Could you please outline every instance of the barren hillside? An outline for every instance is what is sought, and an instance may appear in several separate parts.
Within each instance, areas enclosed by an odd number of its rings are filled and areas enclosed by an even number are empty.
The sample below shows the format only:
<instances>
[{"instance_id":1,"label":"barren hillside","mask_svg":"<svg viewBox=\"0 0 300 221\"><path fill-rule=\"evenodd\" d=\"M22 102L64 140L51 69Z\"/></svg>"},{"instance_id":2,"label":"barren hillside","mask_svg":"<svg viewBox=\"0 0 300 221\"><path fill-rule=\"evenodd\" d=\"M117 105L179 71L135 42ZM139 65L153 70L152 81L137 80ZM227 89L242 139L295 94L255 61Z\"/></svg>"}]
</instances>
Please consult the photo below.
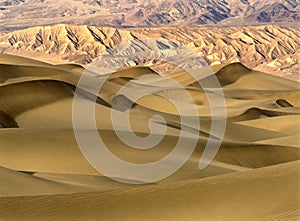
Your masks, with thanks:
<instances>
[{"instance_id":1,"label":"barren hillside","mask_svg":"<svg viewBox=\"0 0 300 221\"><path fill-rule=\"evenodd\" d=\"M2 0L0 3L0 30L12 30L19 29L41 25L50 25L64 23L79 25L114 26L114 27L143 26L192 25L220 24L221 25L245 25L261 23L280 22L299 22L299 0L269 0L267 1L257 0L166 0L150 1L146 0L87 0L83 1L77 0Z\"/></svg>"},{"instance_id":2,"label":"barren hillside","mask_svg":"<svg viewBox=\"0 0 300 221\"><path fill-rule=\"evenodd\" d=\"M0 35L0 52L11 54L16 54L47 61L54 63L62 63L73 62L79 64L85 65L89 63L98 56L110 49L116 47L121 44L129 44L129 49L123 51L118 49L120 54L129 52L134 53L142 52L151 49L156 53L160 53L165 50L174 49L183 45L194 51L199 55L205 59L208 64L213 65L224 63L230 63L239 61L250 68L252 68L295 80L299 80L298 70L300 41L300 30L295 28L286 28L275 26L240 27L224 28L207 28L185 27L145 28L119 29L107 27L83 26L61 25L36 27ZM157 39L150 45L140 40L149 38ZM128 62L128 65L135 65L139 62Z\"/></svg>"}]
</instances>

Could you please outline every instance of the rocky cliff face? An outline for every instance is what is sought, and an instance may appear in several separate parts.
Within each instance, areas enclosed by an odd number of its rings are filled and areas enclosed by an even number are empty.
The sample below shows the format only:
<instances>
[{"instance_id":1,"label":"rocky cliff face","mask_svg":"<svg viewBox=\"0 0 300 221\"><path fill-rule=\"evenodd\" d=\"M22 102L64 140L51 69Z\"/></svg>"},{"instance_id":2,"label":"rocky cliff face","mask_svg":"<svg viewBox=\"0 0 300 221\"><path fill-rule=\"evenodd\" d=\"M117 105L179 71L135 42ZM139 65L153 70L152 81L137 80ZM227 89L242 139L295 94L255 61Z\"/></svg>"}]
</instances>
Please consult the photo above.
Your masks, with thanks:
<instances>
[{"instance_id":1,"label":"rocky cliff face","mask_svg":"<svg viewBox=\"0 0 300 221\"><path fill-rule=\"evenodd\" d=\"M10 30L19 29L41 25L50 25L62 23L81 25L112 26L116 27L133 26L142 26L191 25L219 24L220 25L245 25L269 22L299 22L299 0L270 0L266 1L258 0L157 0L153 1L143 0L73 0L6 0L0 2L0 30Z\"/></svg>"},{"instance_id":2,"label":"rocky cliff face","mask_svg":"<svg viewBox=\"0 0 300 221\"><path fill-rule=\"evenodd\" d=\"M142 52L151 49L156 53L160 53L165 49L175 49L181 46L185 46L194 51L204 59L210 65L240 61L248 67L257 69L296 80L300 79L298 71L300 40L300 29L284 28L277 26L240 27L226 28L167 27L163 28L147 28L119 29L106 27L84 26L60 25L55 26L37 27L13 32L0 35L0 52L15 54L36 58L49 61L53 63L62 63L73 62L84 65L89 63L102 54L111 49L123 44L127 44L126 50L118 48L120 54L126 56L129 50L133 53ZM149 43L140 40L149 38L156 40ZM136 65L138 62L134 60L128 65Z\"/></svg>"}]
</instances>

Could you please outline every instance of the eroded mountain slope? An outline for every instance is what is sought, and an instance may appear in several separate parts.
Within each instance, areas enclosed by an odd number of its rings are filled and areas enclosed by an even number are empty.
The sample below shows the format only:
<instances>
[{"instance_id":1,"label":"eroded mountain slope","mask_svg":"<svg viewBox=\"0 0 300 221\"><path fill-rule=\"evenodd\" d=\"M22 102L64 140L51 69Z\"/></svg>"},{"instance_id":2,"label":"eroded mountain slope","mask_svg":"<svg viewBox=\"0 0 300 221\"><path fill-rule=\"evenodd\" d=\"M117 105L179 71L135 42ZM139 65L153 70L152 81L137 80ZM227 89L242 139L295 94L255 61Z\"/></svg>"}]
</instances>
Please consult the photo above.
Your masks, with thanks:
<instances>
[{"instance_id":1,"label":"eroded mountain slope","mask_svg":"<svg viewBox=\"0 0 300 221\"><path fill-rule=\"evenodd\" d=\"M218 24L225 25L246 25L258 23L281 22L299 22L299 1L295 0L267 0L269 1L256 0L166 0L151 1L145 0L87 0L83 1L79 0L5 0L0 2L0 30L12 30L19 29L41 25L50 25L64 23L79 25L114 26L114 27L143 26L190 25Z\"/></svg>"},{"instance_id":2,"label":"eroded mountain slope","mask_svg":"<svg viewBox=\"0 0 300 221\"><path fill-rule=\"evenodd\" d=\"M91 62L97 57L110 49L118 47L119 53L128 56L128 51L132 54L151 50L158 54L167 50L171 51L179 47L184 46L196 52L199 56L203 57L208 64L212 65L224 63L241 62L250 68L255 68L273 74L296 80L300 79L298 72L300 37L300 33L299 29L274 26L241 27L223 28L207 28L185 27L150 28L119 29L106 27L84 26L60 25L53 26L36 27L0 35L0 51L4 53L16 54L48 61L54 63L63 63L72 62L85 65ZM139 61L128 62L128 65L136 65ZM127 45L125 49L120 49L119 45ZM146 43L148 38L152 39L151 43ZM150 61L150 65L154 65Z\"/></svg>"}]
</instances>

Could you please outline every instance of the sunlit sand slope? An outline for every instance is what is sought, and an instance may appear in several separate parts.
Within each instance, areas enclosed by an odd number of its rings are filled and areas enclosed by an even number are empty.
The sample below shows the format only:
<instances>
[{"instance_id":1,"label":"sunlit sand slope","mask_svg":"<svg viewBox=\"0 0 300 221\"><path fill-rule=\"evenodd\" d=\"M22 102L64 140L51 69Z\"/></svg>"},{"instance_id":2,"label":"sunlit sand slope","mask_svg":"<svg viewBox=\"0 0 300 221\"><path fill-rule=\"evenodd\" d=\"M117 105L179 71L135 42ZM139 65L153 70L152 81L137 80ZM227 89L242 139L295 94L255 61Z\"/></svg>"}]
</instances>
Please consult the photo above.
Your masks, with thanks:
<instances>
[{"instance_id":1,"label":"sunlit sand slope","mask_svg":"<svg viewBox=\"0 0 300 221\"><path fill-rule=\"evenodd\" d=\"M1 199L2 206L0 210L3 218L8 218L21 219L25 217L32 219L40 218L44 220L63 219L82 219L91 220L95 219L114 220L195 220L298 220L300 213L298 202L300 200L295 192L299 185L299 161L265 168L257 169L250 171L202 179L196 179L188 181L181 181L177 183L117 190L112 191L56 195L49 196L6 197ZM15 213L16 209L19 213Z\"/></svg>"}]
</instances>

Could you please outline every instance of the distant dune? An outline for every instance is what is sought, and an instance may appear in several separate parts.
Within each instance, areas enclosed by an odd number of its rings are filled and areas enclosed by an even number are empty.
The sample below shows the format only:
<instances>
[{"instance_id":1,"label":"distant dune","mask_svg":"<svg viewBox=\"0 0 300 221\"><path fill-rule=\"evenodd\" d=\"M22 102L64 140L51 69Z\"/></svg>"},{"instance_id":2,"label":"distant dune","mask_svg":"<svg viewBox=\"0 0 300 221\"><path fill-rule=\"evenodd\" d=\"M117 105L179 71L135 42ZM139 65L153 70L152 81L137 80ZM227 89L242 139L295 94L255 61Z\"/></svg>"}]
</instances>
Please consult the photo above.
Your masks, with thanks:
<instances>
[{"instance_id":1,"label":"distant dune","mask_svg":"<svg viewBox=\"0 0 300 221\"><path fill-rule=\"evenodd\" d=\"M82 65L86 65L105 52L120 45L128 44L131 51L142 52L152 49L156 54L160 54L163 49L173 49L184 46L194 51L210 65L226 64L236 62L240 62L250 68L294 80L300 81L299 69L298 65L300 57L299 53L300 43L300 32L298 28L287 28L276 26L238 27L216 28L204 28L184 26L178 27L148 28L142 28L120 29L105 27L62 25L38 27L7 33L0 34L0 52L19 55L50 62L54 64L68 63L72 62ZM154 43L149 44L141 41L148 38L156 39ZM128 65L136 65L137 62L133 57L132 60L128 61ZM170 68L162 66L157 68L163 71ZM118 48L120 54L126 55L126 50L123 51ZM159 63L154 64L149 62L148 66L159 66ZM162 43L162 39L166 40Z\"/></svg>"},{"instance_id":2,"label":"distant dune","mask_svg":"<svg viewBox=\"0 0 300 221\"><path fill-rule=\"evenodd\" d=\"M200 80L203 84L216 75L224 92L227 113L225 133L220 150L210 165L203 170L198 170L198 163L211 132L212 116L207 96L194 78L184 71L167 76L181 84L182 88L165 88L163 78L149 67L133 67L113 73L105 83L101 91L95 94L82 90L79 98L88 103L93 96L97 98L95 109L95 121L100 136L114 154L124 160L134 163L146 163L153 162L162 158L172 151L183 129L188 134L197 134L199 138L195 150L185 165L172 175L158 182L138 186L130 184L119 183L104 176L94 169L83 156L76 142L72 125L72 104L76 86L85 69L75 64L54 65L14 55L0 54L0 209L1 219L10 220L72 220L76 219L87 220L235 220L296 220L300 218L299 196L300 152L299 132L300 128L300 83L247 68L240 63L212 67L213 74ZM130 121L132 130L140 136L145 136L150 132L149 121L153 115L160 115L165 119L167 128L165 137L155 148L144 150L136 150L121 142L113 129L111 116L112 108L121 112L126 110L134 103L130 110ZM6 40L18 36L13 45L20 44L20 48L26 47L19 42L27 43L30 51L36 40L35 34L40 32L44 40L43 45L36 45L42 52L54 50L48 39L54 29L63 32L67 30L91 32L87 27L57 26L54 27L31 29L27 37L19 32L7 35ZM197 113L188 117L196 117L200 122L200 129L192 128L187 125L180 125L180 116L172 101L181 103L188 109L193 102L196 106ZM142 97L133 103L130 96L116 95L125 84L137 94L147 87L158 87L161 91ZM107 34L106 42L98 45L95 40L90 40L94 47L112 43L116 34L131 37L136 30L131 32L112 29L94 29ZM75 50L73 43L63 38L59 49L70 46L72 53L79 53L81 49ZM266 27L273 33L285 32L296 35L297 30ZM187 99L182 91L187 91L193 101ZM164 123L158 120L153 123L158 126ZM83 126L82 130L89 131L89 126ZM144 30L140 32L156 32L156 30ZM205 72L210 69L197 70Z\"/></svg>"}]
</instances>

